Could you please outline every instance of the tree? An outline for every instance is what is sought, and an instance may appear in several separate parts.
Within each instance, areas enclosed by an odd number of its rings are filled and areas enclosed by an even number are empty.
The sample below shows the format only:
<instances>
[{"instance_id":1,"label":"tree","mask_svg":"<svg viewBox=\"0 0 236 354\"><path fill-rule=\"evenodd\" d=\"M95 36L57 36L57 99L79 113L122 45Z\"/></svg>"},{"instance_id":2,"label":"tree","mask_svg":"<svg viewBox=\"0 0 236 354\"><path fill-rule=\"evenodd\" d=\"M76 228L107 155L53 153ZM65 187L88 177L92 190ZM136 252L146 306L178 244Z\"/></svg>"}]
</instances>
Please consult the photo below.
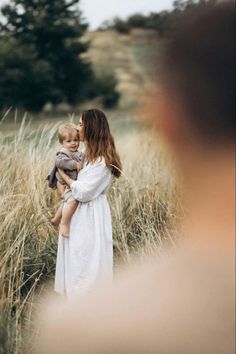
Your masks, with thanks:
<instances>
[{"instance_id":1,"label":"tree","mask_svg":"<svg viewBox=\"0 0 236 354\"><path fill-rule=\"evenodd\" d=\"M173 8L174 8L173 12L176 14L191 10L199 6L203 6L209 4L211 5L215 3L217 1L213 0L175 0L173 3Z\"/></svg>"},{"instance_id":2,"label":"tree","mask_svg":"<svg viewBox=\"0 0 236 354\"><path fill-rule=\"evenodd\" d=\"M51 94L53 83L52 81L51 68L47 61L43 60L37 60L34 49L29 46L18 45L18 42L12 39L7 42L0 41L0 98L1 106L14 106L23 107L28 110L39 111L48 99Z\"/></svg>"},{"instance_id":3,"label":"tree","mask_svg":"<svg viewBox=\"0 0 236 354\"><path fill-rule=\"evenodd\" d=\"M129 24L128 25L127 21L120 19L122 18L116 17L113 19L113 23L112 25L114 29L121 33L125 33L123 34L129 33L130 29Z\"/></svg>"},{"instance_id":4,"label":"tree","mask_svg":"<svg viewBox=\"0 0 236 354\"><path fill-rule=\"evenodd\" d=\"M0 25L0 96L4 104L19 105L27 109L38 111L42 109L43 105L48 101L54 104L64 101L73 104L84 99L90 82L93 76L93 72L89 63L81 59L81 55L88 49L88 45L79 40L88 26L83 21L78 6L79 0L10 0L9 4L3 6L1 10Z\"/></svg>"},{"instance_id":5,"label":"tree","mask_svg":"<svg viewBox=\"0 0 236 354\"><path fill-rule=\"evenodd\" d=\"M130 26L130 27L135 28L145 28L147 19L147 16L140 14L141 13L136 13L136 14L129 16L127 21Z\"/></svg>"}]
</instances>

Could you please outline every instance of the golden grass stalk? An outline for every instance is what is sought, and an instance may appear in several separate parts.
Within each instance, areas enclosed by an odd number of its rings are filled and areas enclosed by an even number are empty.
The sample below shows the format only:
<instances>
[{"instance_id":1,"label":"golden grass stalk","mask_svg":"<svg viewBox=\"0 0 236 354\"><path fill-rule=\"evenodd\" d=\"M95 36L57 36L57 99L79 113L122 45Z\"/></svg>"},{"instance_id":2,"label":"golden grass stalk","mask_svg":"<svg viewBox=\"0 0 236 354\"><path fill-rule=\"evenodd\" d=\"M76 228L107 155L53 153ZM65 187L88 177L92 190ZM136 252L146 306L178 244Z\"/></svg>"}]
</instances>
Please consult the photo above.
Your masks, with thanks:
<instances>
[{"instance_id":1,"label":"golden grass stalk","mask_svg":"<svg viewBox=\"0 0 236 354\"><path fill-rule=\"evenodd\" d=\"M46 281L54 277L57 241L57 236L49 221L58 200L55 192L49 189L45 180L53 161L58 124L44 125L33 131L24 117L17 132L12 136L4 136L0 134L0 267L0 336L2 344L0 351L23 353L22 330L25 324L30 328L33 304L35 296ZM167 242L173 242L172 233L175 228L180 204L175 182L167 167L167 159L161 144L155 148L154 138L149 132L132 130L132 133L115 136L124 166L123 177L116 181L110 190L109 197L113 220L113 229L115 264L129 263L134 254L143 257L149 254L163 250L163 245Z\"/></svg>"}]
</instances>

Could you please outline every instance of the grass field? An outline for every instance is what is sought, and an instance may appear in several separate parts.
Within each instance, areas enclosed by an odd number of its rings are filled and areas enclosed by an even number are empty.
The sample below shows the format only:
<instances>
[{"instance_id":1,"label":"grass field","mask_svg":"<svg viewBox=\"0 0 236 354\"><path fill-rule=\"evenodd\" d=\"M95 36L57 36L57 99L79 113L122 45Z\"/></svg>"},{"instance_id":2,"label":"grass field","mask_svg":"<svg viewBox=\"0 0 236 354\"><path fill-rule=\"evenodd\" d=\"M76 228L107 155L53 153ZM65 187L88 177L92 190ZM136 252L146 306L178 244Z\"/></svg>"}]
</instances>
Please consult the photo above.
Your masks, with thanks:
<instances>
[{"instance_id":1,"label":"grass field","mask_svg":"<svg viewBox=\"0 0 236 354\"><path fill-rule=\"evenodd\" d=\"M35 117L29 115L23 119L23 115L12 110L0 122L0 282L0 353L28 353L24 347L24 332L28 336L33 332L32 315L41 293L47 283L49 288L55 272L57 236L49 221L59 201L58 196L48 188L45 178L50 169L57 146L56 132L60 122L71 119L78 123L78 112L74 115L62 114L52 116L48 114ZM104 32L88 34L92 40L90 58L98 69L111 63L119 78L119 86L123 98L118 109L107 113L124 168L124 175L110 188L109 197L113 222L114 256L115 272L119 269L120 265L129 263L135 255L141 259L154 252L164 252L164 246L175 241L174 234L181 215L181 199L172 168L163 143L151 130L141 123L141 112L133 108L145 97L143 88L148 84L147 74L142 68L142 51L149 51L140 38L140 34L134 33L128 36L119 36L115 33ZM112 50L103 50L109 47L109 42Z\"/></svg>"},{"instance_id":2,"label":"grass field","mask_svg":"<svg viewBox=\"0 0 236 354\"><path fill-rule=\"evenodd\" d=\"M39 291L44 282L53 278L55 267L57 236L50 223L50 219L59 199L47 186L45 178L49 171L56 147L56 132L58 124L45 124L36 130L32 129L26 124L22 123L17 132L9 138L1 137L0 142L1 149L0 156L1 179L0 186L0 233L1 237L0 248L0 309L3 317L12 320L4 322L5 338L15 338L16 342L10 342L10 352L14 352L15 347L20 347L23 323L31 320L28 310L32 304L34 293ZM154 252L163 250L162 246L167 242L173 242L173 231L178 220L179 198L174 179L168 167L168 160L163 149L151 132L137 125L132 126L128 116L125 127L123 120L112 124L118 149L121 155L124 167L124 175L112 186L109 196L113 220L115 268L124 263L129 263L134 255L144 256ZM111 121L115 118L111 116Z\"/></svg>"}]
</instances>

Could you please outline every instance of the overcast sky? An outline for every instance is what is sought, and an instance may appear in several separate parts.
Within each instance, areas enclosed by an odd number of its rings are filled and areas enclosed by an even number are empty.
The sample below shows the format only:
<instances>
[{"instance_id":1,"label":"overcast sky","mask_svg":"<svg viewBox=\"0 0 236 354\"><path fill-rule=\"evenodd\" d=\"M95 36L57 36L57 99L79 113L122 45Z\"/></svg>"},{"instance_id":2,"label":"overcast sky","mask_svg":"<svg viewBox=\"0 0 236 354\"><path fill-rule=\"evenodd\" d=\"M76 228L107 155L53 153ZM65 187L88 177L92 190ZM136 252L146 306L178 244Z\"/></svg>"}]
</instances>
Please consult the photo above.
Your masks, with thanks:
<instances>
[{"instance_id":1,"label":"overcast sky","mask_svg":"<svg viewBox=\"0 0 236 354\"><path fill-rule=\"evenodd\" d=\"M132 14L136 13L140 13L147 14L150 12L158 12L166 9L170 9L174 0L80 0L80 9L82 10L83 14L87 21L90 25L90 29L94 29L100 25L104 21L112 18L116 16L123 18L125 18Z\"/></svg>"},{"instance_id":2,"label":"overcast sky","mask_svg":"<svg viewBox=\"0 0 236 354\"><path fill-rule=\"evenodd\" d=\"M116 16L123 18L127 18L130 14L139 13L147 14L150 12L158 12L166 9L170 9L173 2L173 0L80 0L80 8L86 20L90 24L90 29L94 29L98 27L104 21L112 18ZM0 5L9 2L6 0L0 0Z\"/></svg>"}]
</instances>

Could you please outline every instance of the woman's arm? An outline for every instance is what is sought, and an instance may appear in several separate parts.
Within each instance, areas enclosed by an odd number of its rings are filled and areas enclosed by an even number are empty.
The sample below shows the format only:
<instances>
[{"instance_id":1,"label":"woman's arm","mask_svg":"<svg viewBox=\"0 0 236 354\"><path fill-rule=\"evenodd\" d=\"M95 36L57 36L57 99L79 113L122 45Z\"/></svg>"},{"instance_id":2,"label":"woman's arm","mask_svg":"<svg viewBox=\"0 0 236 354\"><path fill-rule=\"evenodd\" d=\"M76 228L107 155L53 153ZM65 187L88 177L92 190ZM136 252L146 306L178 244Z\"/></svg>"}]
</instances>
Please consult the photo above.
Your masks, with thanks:
<instances>
[{"instance_id":1,"label":"woman's arm","mask_svg":"<svg viewBox=\"0 0 236 354\"><path fill-rule=\"evenodd\" d=\"M111 184L112 180L111 172L106 166L104 159L99 159L93 163L87 165L86 174L80 176L77 180L70 184L71 191L74 198L80 202L88 202L96 198L105 191L107 187Z\"/></svg>"},{"instance_id":2,"label":"woman's arm","mask_svg":"<svg viewBox=\"0 0 236 354\"><path fill-rule=\"evenodd\" d=\"M71 185L73 181L74 183L74 180L69 177L63 170L59 169L58 170L58 171L60 175L65 182L70 188Z\"/></svg>"}]
</instances>

